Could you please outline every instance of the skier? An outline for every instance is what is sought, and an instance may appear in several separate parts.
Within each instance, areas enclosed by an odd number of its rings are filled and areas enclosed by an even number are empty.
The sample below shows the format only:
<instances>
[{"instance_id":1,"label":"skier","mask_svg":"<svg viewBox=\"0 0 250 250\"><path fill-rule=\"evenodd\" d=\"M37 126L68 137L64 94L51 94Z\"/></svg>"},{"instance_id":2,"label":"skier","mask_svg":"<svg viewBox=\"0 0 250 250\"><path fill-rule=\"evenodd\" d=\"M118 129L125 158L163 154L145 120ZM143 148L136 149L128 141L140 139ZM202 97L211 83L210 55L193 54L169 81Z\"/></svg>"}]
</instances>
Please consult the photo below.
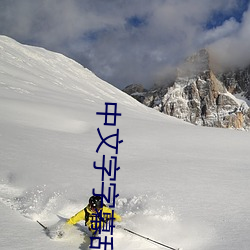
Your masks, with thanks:
<instances>
[{"instance_id":1,"label":"skier","mask_svg":"<svg viewBox=\"0 0 250 250\"><path fill-rule=\"evenodd\" d=\"M101 197L99 196L91 196L89 199L89 203L86 207L70 218L67 222L67 224L72 225L73 225L82 220L85 220L85 224L91 232L92 236L96 236L98 233L96 229L100 227L103 228L104 224L106 224L111 218L112 214L112 210L105 205L104 204L102 208L101 205ZM113 221L121 222L121 217L117 214L114 211L113 216Z\"/></svg>"}]
</instances>

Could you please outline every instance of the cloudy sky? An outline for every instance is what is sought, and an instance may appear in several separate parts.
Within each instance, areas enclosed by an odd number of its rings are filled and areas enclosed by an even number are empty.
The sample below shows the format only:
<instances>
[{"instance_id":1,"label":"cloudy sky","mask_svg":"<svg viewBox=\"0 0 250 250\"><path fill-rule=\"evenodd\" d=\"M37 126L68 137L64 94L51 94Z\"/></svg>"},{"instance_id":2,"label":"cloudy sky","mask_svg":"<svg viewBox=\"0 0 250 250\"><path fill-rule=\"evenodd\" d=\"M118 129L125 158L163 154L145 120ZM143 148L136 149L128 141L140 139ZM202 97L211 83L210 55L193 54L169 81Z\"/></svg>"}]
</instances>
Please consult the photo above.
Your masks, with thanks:
<instances>
[{"instance_id":1,"label":"cloudy sky","mask_svg":"<svg viewBox=\"0 0 250 250\"><path fill-rule=\"evenodd\" d=\"M148 87L153 83L163 80L171 69L176 66L179 62L199 49L206 47L211 47L214 54L224 63L238 63L245 64L250 62L250 7L248 8L250 0L0 0L0 34L9 36L22 43L44 47L50 50L60 52L76 60L94 72L98 76L116 86L122 88L132 83L141 83Z\"/></svg>"}]
</instances>

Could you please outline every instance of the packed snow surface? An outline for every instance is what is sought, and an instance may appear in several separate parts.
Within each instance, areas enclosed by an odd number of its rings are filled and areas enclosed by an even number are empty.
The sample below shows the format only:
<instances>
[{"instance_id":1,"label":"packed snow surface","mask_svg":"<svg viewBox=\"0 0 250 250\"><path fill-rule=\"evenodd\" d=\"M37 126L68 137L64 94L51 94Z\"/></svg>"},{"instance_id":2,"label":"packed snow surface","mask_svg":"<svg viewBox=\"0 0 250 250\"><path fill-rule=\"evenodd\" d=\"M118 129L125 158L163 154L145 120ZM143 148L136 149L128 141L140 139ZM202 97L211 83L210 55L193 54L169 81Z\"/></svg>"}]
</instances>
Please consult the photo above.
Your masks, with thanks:
<instances>
[{"instance_id":1,"label":"packed snow surface","mask_svg":"<svg viewBox=\"0 0 250 250\"><path fill-rule=\"evenodd\" d=\"M50 228L65 222L57 216L69 218L86 205L94 187L97 193L101 190L101 171L93 168L94 160L100 167L103 155L107 157L117 155L117 162L121 169L117 172L116 187L119 196L116 200L115 210L123 217L122 226L166 245L185 250L250 250L250 159L249 152L250 136L248 132L194 126L145 107L127 95L100 79L87 69L62 55L39 48L22 45L7 37L0 36L0 203L1 220L0 249L6 250L21 249L88 249L88 244L84 236L84 224L73 226L62 239L50 239L36 222L37 219ZM164 247L153 243L120 229L114 229L114 249L119 250L144 249L164 249ZM105 102L117 103L118 111L123 116L117 117L117 126L104 126L104 117L95 113L105 111ZM97 131L98 127L104 137L115 133L119 127L119 139L123 140L116 155L114 149L103 144L97 154L96 150L101 141ZM114 140L110 139L109 144L115 144ZM107 177L104 185L109 186Z\"/></svg>"}]
</instances>

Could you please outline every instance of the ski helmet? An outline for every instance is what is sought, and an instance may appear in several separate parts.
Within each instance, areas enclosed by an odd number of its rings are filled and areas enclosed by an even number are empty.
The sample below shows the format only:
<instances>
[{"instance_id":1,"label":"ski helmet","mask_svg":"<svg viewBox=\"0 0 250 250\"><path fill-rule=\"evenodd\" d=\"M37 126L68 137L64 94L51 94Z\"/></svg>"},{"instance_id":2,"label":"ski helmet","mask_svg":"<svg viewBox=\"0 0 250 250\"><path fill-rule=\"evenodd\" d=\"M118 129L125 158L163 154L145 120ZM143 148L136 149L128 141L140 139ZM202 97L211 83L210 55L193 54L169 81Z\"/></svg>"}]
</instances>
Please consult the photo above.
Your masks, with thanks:
<instances>
[{"instance_id":1,"label":"ski helmet","mask_svg":"<svg viewBox=\"0 0 250 250\"><path fill-rule=\"evenodd\" d=\"M89 204L92 210L93 209L100 209L101 207L101 200L102 200L101 196L91 196L89 200Z\"/></svg>"}]
</instances>

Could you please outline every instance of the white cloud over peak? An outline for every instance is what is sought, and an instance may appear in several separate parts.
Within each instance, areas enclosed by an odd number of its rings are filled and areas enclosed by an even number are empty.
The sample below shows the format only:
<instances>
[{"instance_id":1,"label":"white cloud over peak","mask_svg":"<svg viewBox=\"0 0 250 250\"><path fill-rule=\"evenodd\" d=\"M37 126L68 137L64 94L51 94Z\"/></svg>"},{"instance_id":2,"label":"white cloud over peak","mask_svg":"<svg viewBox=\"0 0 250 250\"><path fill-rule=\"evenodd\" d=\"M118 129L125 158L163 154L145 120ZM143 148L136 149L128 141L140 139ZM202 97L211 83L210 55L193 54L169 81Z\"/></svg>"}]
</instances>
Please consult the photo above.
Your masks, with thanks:
<instances>
[{"instance_id":1,"label":"white cloud over peak","mask_svg":"<svg viewBox=\"0 0 250 250\"><path fill-rule=\"evenodd\" d=\"M22 42L41 46L56 51L61 52L75 59L104 79L121 88L130 83L142 83L148 86L160 78L164 78L165 70L177 64L184 58L201 48L211 45L217 52L226 53L224 48L243 44L243 48L247 48L246 40L250 38L249 25L249 11L245 13L241 22L234 17L235 12L242 8L241 1L233 0L210 1L184 0L179 1L169 0L143 0L118 1L106 0L74 0L70 1L64 0L30 1L32 0L14 1L2 0L0 4L0 33L10 36ZM214 28L207 29L207 23L214 23ZM219 18L226 19L221 23L217 23Z\"/></svg>"},{"instance_id":2,"label":"white cloud over peak","mask_svg":"<svg viewBox=\"0 0 250 250\"><path fill-rule=\"evenodd\" d=\"M228 32L227 36L221 38L214 41L210 46L211 51L216 55L216 60L220 63L226 66L233 66L231 67L240 66L244 66L250 63L250 58L249 54L250 48L250 9L244 13L241 23L237 23L235 29L232 29L232 32Z\"/></svg>"}]
</instances>

